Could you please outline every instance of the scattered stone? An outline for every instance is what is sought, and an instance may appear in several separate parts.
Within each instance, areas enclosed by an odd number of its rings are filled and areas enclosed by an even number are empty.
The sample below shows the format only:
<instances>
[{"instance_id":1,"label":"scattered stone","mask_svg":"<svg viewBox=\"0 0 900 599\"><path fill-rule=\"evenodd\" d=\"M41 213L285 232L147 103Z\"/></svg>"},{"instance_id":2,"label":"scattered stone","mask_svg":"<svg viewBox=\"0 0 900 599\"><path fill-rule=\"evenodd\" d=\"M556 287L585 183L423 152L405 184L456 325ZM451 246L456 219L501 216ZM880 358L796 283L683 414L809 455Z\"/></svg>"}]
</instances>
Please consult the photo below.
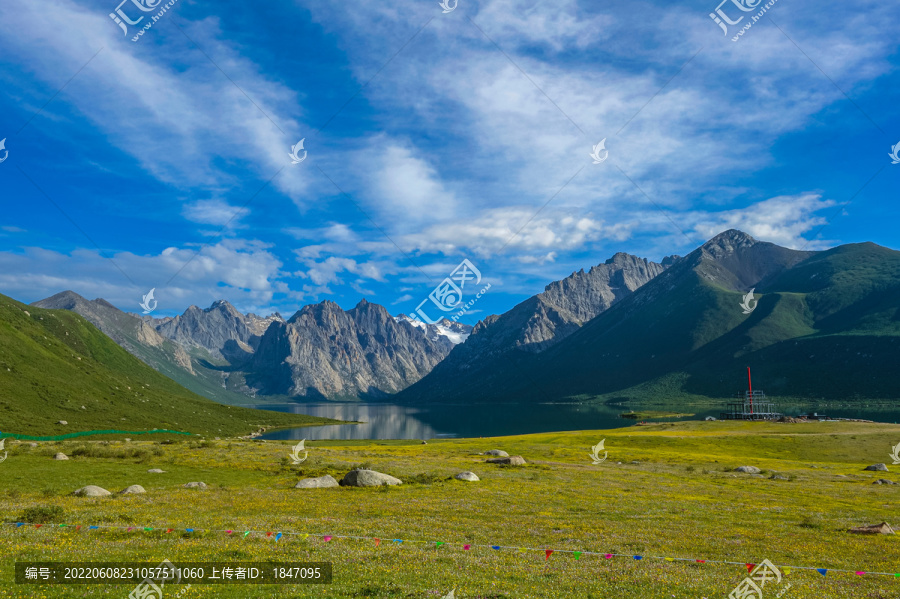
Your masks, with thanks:
<instances>
[{"instance_id":1,"label":"scattered stone","mask_svg":"<svg viewBox=\"0 0 900 599\"><path fill-rule=\"evenodd\" d=\"M132 485L121 491L121 494L140 494L146 492L142 486L138 485Z\"/></svg>"},{"instance_id":2,"label":"scattered stone","mask_svg":"<svg viewBox=\"0 0 900 599\"><path fill-rule=\"evenodd\" d=\"M39 445L35 442L32 442L28 443L29 447L33 448L37 448L38 446Z\"/></svg>"},{"instance_id":3,"label":"scattered stone","mask_svg":"<svg viewBox=\"0 0 900 599\"><path fill-rule=\"evenodd\" d=\"M862 534L894 534L893 530L885 521L880 524L850 528L848 532Z\"/></svg>"},{"instance_id":4,"label":"scattered stone","mask_svg":"<svg viewBox=\"0 0 900 599\"><path fill-rule=\"evenodd\" d=\"M621 462L617 462L618 465L621 465L623 463Z\"/></svg>"},{"instance_id":5,"label":"scattered stone","mask_svg":"<svg viewBox=\"0 0 900 599\"><path fill-rule=\"evenodd\" d=\"M758 468L753 466L741 466L734 469L735 472L739 472L753 474L758 474L762 471Z\"/></svg>"},{"instance_id":6,"label":"scattered stone","mask_svg":"<svg viewBox=\"0 0 900 599\"><path fill-rule=\"evenodd\" d=\"M389 485L397 485L402 484L401 480L386 474L370 470L362 469L358 469L350 472L343 477L339 484L342 486L348 486L363 487Z\"/></svg>"},{"instance_id":7,"label":"scattered stone","mask_svg":"<svg viewBox=\"0 0 900 599\"><path fill-rule=\"evenodd\" d=\"M770 478L772 480L790 480L788 479L790 478L779 475L777 475L773 474Z\"/></svg>"},{"instance_id":8,"label":"scattered stone","mask_svg":"<svg viewBox=\"0 0 900 599\"><path fill-rule=\"evenodd\" d=\"M629 463L631 464L640 464L640 462L636 460L634 460Z\"/></svg>"},{"instance_id":9,"label":"scattered stone","mask_svg":"<svg viewBox=\"0 0 900 599\"><path fill-rule=\"evenodd\" d=\"M863 469L866 471L888 471L887 466L883 463L879 463L868 466Z\"/></svg>"},{"instance_id":10,"label":"scattered stone","mask_svg":"<svg viewBox=\"0 0 900 599\"><path fill-rule=\"evenodd\" d=\"M754 478L764 478L764 476L760 474L752 474L751 477Z\"/></svg>"},{"instance_id":11,"label":"scattered stone","mask_svg":"<svg viewBox=\"0 0 900 599\"><path fill-rule=\"evenodd\" d=\"M183 484L184 488L189 488L189 489L193 488L200 489L207 489L207 485L203 482L189 482L184 485Z\"/></svg>"},{"instance_id":12,"label":"scattered stone","mask_svg":"<svg viewBox=\"0 0 900 599\"><path fill-rule=\"evenodd\" d=\"M714 417L712 416L708 416L704 419L707 421L714 421L718 420Z\"/></svg>"},{"instance_id":13,"label":"scattered stone","mask_svg":"<svg viewBox=\"0 0 900 599\"><path fill-rule=\"evenodd\" d=\"M422 445L427 445L427 441L423 440L421 442Z\"/></svg>"},{"instance_id":14,"label":"scattered stone","mask_svg":"<svg viewBox=\"0 0 900 599\"><path fill-rule=\"evenodd\" d=\"M89 485L75 491L73 495L84 497L94 497L109 496L112 494L110 492L98 486L93 485Z\"/></svg>"},{"instance_id":15,"label":"scattered stone","mask_svg":"<svg viewBox=\"0 0 900 599\"><path fill-rule=\"evenodd\" d=\"M485 460L489 463L504 464L518 466L526 464L526 461L520 456L513 456L509 457L503 457Z\"/></svg>"},{"instance_id":16,"label":"scattered stone","mask_svg":"<svg viewBox=\"0 0 900 599\"><path fill-rule=\"evenodd\" d=\"M57 421L56 424L62 425L66 425L68 424L67 421L61 420L59 421Z\"/></svg>"},{"instance_id":17,"label":"scattered stone","mask_svg":"<svg viewBox=\"0 0 900 599\"><path fill-rule=\"evenodd\" d=\"M879 479L875 481L874 480L873 484L884 484L893 485L898 484L894 482L886 479Z\"/></svg>"},{"instance_id":18,"label":"scattered stone","mask_svg":"<svg viewBox=\"0 0 900 599\"><path fill-rule=\"evenodd\" d=\"M150 469L146 472L151 473L163 473L166 472L160 469Z\"/></svg>"},{"instance_id":19,"label":"scattered stone","mask_svg":"<svg viewBox=\"0 0 900 599\"><path fill-rule=\"evenodd\" d=\"M309 478L301 480L296 484L294 488L304 489L309 488L327 488L339 486L338 481L328 474L317 478Z\"/></svg>"},{"instance_id":20,"label":"scattered stone","mask_svg":"<svg viewBox=\"0 0 900 599\"><path fill-rule=\"evenodd\" d=\"M465 471L457 474L454 478L458 480L473 482L476 482L480 480L478 476L474 473L470 471Z\"/></svg>"},{"instance_id":21,"label":"scattered stone","mask_svg":"<svg viewBox=\"0 0 900 599\"><path fill-rule=\"evenodd\" d=\"M60 452L60 453L55 454L54 459L57 460L68 460L69 458L65 454Z\"/></svg>"},{"instance_id":22,"label":"scattered stone","mask_svg":"<svg viewBox=\"0 0 900 599\"><path fill-rule=\"evenodd\" d=\"M82 410L86 410L87 409L83 404L81 407Z\"/></svg>"},{"instance_id":23,"label":"scattered stone","mask_svg":"<svg viewBox=\"0 0 900 599\"><path fill-rule=\"evenodd\" d=\"M509 454L507 452L500 450L490 450L483 453L486 455L498 457L509 457Z\"/></svg>"},{"instance_id":24,"label":"scattered stone","mask_svg":"<svg viewBox=\"0 0 900 599\"><path fill-rule=\"evenodd\" d=\"M125 438L124 440L125 442L129 442L132 440L129 438Z\"/></svg>"}]
</instances>

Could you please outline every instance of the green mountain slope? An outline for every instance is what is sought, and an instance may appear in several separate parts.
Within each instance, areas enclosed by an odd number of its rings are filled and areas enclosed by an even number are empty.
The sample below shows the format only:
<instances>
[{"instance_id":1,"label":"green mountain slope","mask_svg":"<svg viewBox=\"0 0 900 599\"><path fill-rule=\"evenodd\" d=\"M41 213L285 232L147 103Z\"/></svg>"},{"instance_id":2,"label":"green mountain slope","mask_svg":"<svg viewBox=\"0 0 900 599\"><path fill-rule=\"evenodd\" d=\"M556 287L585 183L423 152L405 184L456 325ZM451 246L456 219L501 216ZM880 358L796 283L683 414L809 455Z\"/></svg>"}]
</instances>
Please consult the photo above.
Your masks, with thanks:
<instances>
[{"instance_id":1,"label":"green mountain slope","mask_svg":"<svg viewBox=\"0 0 900 599\"><path fill-rule=\"evenodd\" d=\"M465 367L438 369L400 396L413 401L443 400L528 401L604 398L675 400L690 396L727 397L743 389L745 367L752 367L755 382L770 395L815 399L900 399L900 253L871 243L848 245L821 252L799 252L757 241L737 231L727 231L699 248L607 311L597 316L555 347L536 355L510 351L505 366L467 381ZM739 306L745 293L754 286L759 305L748 315Z\"/></svg>"},{"instance_id":2,"label":"green mountain slope","mask_svg":"<svg viewBox=\"0 0 900 599\"><path fill-rule=\"evenodd\" d=\"M169 429L222 437L247 434L261 427L296 426L334 422L326 419L224 406L192 393L131 355L79 315L65 310L50 310L29 306L0 294L0 431L5 433L55 435L88 430L114 429L131 431ZM67 421L67 425L54 424L59 420Z\"/></svg>"}]
</instances>

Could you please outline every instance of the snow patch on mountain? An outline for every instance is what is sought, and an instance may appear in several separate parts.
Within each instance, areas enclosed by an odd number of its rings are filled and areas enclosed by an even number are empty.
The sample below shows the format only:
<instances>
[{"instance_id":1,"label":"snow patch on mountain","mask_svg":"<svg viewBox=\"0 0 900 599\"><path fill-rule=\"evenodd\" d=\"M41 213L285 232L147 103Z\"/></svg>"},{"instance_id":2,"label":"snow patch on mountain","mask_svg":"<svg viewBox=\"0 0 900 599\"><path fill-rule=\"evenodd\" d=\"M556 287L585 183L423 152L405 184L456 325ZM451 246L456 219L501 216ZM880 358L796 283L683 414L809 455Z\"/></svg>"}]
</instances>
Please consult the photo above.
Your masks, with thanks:
<instances>
[{"instance_id":1,"label":"snow patch on mountain","mask_svg":"<svg viewBox=\"0 0 900 599\"><path fill-rule=\"evenodd\" d=\"M421 329L428 338L435 339L439 336L443 336L448 340L455 345L465 342L471 333L473 327L462 323L454 322L448 319L444 318L440 320L434 325L428 324L416 318L409 317L405 314L401 314L393 319L398 322L406 322L417 328Z\"/></svg>"}]
</instances>

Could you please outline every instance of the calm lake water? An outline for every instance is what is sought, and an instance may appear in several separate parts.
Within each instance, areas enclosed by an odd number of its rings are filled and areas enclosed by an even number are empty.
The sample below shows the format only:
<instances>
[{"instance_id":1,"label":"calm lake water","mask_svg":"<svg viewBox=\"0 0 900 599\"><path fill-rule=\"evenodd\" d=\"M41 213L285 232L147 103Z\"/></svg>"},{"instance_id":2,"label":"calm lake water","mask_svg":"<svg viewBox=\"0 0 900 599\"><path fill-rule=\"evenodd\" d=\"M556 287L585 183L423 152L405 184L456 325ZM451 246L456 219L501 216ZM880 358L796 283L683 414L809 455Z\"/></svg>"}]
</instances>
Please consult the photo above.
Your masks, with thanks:
<instances>
[{"instance_id":1,"label":"calm lake water","mask_svg":"<svg viewBox=\"0 0 900 599\"><path fill-rule=\"evenodd\" d=\"M280 430L264 434L261 439L302 439L317 440L340 439L420 439L499 436L561 431L619 428L635 424L633 420L620 418L623 408L600 405L551 404L463 405L408 406L383 403L330 403L267 404L248 406L253 408L305 414L348 421L360 421L360 424L333 425ZM900 422L900 406L892 407L817 408L813 406L790 405L779 408L781 412L792 416L817 411L834 417L867 419L882 422ZM697 411L689 420L698 420L710 415L718 417L721 408Z\"/></svg>"}]
</instances>

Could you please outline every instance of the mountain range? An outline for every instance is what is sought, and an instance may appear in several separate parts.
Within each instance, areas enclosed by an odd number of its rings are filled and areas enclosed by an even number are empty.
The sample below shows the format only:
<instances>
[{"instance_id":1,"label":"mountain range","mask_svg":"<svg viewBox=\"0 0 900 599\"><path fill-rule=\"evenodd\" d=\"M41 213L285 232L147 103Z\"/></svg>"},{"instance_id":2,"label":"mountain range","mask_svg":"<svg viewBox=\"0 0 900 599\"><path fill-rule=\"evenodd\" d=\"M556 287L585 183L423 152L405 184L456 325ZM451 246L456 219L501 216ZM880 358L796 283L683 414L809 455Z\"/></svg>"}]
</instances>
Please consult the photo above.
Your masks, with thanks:
<instances>
[{"instance_id":1,"label":"mountain range","mask_svg":"<svg viewBox=\"0 0 900 599\"><path fill-rule=\"evenodd\" d=\"M289 427L336 422L328 419L224 405L192 393L131 355L95 326L73 311L44 309L24 304L0 294L0 432L30 435L57 435L94 430L116 430L130 432L146 432L159 429L222 437L246 435L264 427ZM158 342L152 333L137 326L128 343ZM109 318L117 315L117 310L102 303L86 305Z\"/></svg>"},{"instance_id":2,"label":"mountain range","mask_svg":"<svg viewBox=\"0 0 900 599\"><path fill-rule=\"evenodd\" d=\"M512 402L651 399L670 400L693 397L727 397L740 388L747 365L769 393L801 398L900 398L900 340L900 252L869 243L849 244L823 251L798 251L763 242L734 229L721 233L686 256L670 256L657 263L624 253L547 285L544 290L500 315L490 315L473 327L444 319L433 326L402 314L392 317L384 307L364 300L348 311L328 300L303 307L287 320L277 313L266 317L242 313L222 299L204 310L193 306L177 317L159 319L122 312L102 299L86 300L69 290L33 304L38 307L76 311L131 353L192 391L220 401L307 399L387 399L402 402Z\"/></svg>"},{"instance_id":3,"label":"mountain range","mask_svg":"<svg viewBox=\"0 0 900 599\"><path fill-rule=\"evenodd\" d=\"M331 300L303 307L287 321L277 313L265 317L242 313L226 301L220 299L204 310L192 305L181 315L159 319L124 312L102 299L88 300L70 290L31 304L39 308L68 310L80 314L127 351L192 391L224 403L240 403L258 395L268 400L292 397L308 399L378 399L397 392L424 376L449 353L455 343L464 341L473 327L444 319L433 326L402 315L393 318L384 307L362 300L355 308L345 311Z\"/></svg>"},{"instance_id":4,"label":"mountain range","mask_svg":"<svg viewBox=\"0 0 900 599\"><path fill-rule=\"evenodd\" d=\"M526 329L517 322L503 323L518 307L497 319L480 322L464 345L458 347L429 375L397 396L399 401L536 401L653 399L665 402L694 396L723 398L743 390L744 373L749 366L760 388L773 395L810 399L895 399L900 397L900 252L869 243L850 244L818 252L798 251L759 241L739 231L729 229L684 257L672 259L666 269L582 325L559 342L535 348L526 343L500 343L498 348L479 339L512 338ZM742 307L749 290L754 292L748 310ZM486 368L485 355L494 359Z\"/></svg>"}]
</instances>

